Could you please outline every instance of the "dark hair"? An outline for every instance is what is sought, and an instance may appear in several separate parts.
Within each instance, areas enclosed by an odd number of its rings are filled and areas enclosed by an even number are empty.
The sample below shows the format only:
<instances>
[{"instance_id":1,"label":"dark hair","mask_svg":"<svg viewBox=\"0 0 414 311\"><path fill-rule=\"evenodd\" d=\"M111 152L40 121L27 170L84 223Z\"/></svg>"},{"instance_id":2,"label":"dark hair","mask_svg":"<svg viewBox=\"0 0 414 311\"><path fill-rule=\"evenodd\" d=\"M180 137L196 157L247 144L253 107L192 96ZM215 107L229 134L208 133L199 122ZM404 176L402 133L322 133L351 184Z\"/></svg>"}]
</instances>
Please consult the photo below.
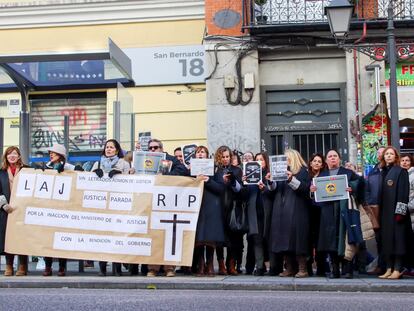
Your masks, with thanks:
<instances>
[{"instance_id":1,"label":"dark hair","mask_svg":"<svg viewBox=\"0 0 414 311\"><path fill-rule=\"evenodd\" d=\"M198 154L196 153L200 151L200 150L204 150L206 152L207 156L208 159L209 157L209 153L208 148L202 145L201 145L197 147L194 154Z\"/></svg>"},{"instance_id":2,"label":"dark hair","mask_svg":"<svg viewBox=\"0 0 414 311\"><path fill-rule=\"evenodd\" d=\"M400 162L403 158L408 157L410 161L410 166L412 167L414 166L414 162L413 157L411 154L401 154L400 157Z\"/></svg>"},{"instance_id":3,"label":"dark hair","mask_svg":"<svg viewBox=\"0 0 414 311\"><path fill-rule=\"evenodd\" d=\"M341 158L341 156L339 152L335 149L329 149L326 153L325 157L326 159L329 152L334 151L338 156L340 160Z\"/></svg>"},{"instance_id":4,"label":"dark hair","mask_svg":"<svg viewBox=\"0 0 414 311\"><path fill-rule=\"evenodd\" d=\"M236 157L238 162L237 166L240 166L242 162L241 160L241 156L239 155L243 154L239 151L235 149L232 152L230 158L231 156L231 162L232 162L232 157ZM233 165L232 164L232 163L229 164Z\"/></svg>"},{"instance_id":5,"label":"dark hair","mask_svg":"<svg viewBox=\"0 0 414 311\"><path fill-rule=\"evenodd\" d=\"M174 153L177 151L182 151L182 148L180 147L178 147L174 149Z\"/></svg>"},{"instance_id":6,"label":"dark hair","mask_svg":"<svg viewBox=\"0 0 414 311\"><path fill-rule=\"evenodd\" d=\"M257 157L261 155L264 159L266 172L270 170L269 165L269 158L267 153L265 152L261 152L257 153L254 157L255 161L257 161Z\"/></svg>"},{"instance_id":7,"label":"dark hair","mask_svg":"<svg viewBox=\"0 0 414 311\"><path fill-rule=\"evenodd\" d=\"M395 155L395 160L394 165L400 165L400 157L398 152L393 146L389 146L385 148L381 156L380 163L380 167L383 168L387 165L386 164L384 157L385 154L388 149L392 149L394 151Z\"/></svg>"},{"instance_id":8,"label":"dark hair","mask_svg":"<svg viewBox=\"0 0 414 311\"><path fill-rule=\"evenodd\" d=\"M309 174L312 178L315 177L315 171L314 173L311 166L311 162L317 157L321 158L322 162L322 166L321 167L320 172L326 168L326 166L325 157L320 153L316 153L312 154L308 162Z\"/></svg>"},{"instance_id":9,"label":"dark hair","mask_svg":"<svg viewBox=\"0 0 414 311\"><path fill-rule=\"evenodd\" d=\"M113 143L117 152L117 154L116 154L119 158L123 158L124 156L123 152L120 145L118 141L114 139L110 139L105 142L104 147L102 153L103 156L105 156L105 150L108 143L111 142Z\"/></svg>"},{"instance_id":10,"label":"dark hair","mask_svg":"<svg viewBox=\"0 0 414 311\"><path fill-rule=\"evenodd\" d=\"M158 144L159 148L159 149L163 150L163 143L159 140L154 138L150 140L149 140L148 144L148 148L152 142L156 142Z\"/></svg>"}]
</instances>

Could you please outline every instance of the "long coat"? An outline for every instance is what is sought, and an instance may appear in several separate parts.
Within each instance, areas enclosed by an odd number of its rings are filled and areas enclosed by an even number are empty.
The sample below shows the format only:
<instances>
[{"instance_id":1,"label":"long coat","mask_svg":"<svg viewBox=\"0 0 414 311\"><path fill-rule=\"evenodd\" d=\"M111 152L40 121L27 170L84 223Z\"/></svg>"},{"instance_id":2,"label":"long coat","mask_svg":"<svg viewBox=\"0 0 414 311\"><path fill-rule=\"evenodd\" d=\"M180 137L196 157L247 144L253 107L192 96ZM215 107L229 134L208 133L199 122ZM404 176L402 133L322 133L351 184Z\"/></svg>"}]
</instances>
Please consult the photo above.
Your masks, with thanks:
<instances>
[{"instance_id":1,"label":"long coat","mask_svg":"<svg viewBox=\"0 0 414 311\"><path fill-rule=\"evenodd\" d=\"M345 225L341 216L341 211L345 212L348 207L348 200L338 200L336 201L332 201L320 203L316 203L320 208L320 220L317 250L321 252L330 252L338 254L339 256L343 256L345 252L345 238L346 230ZM350 170L340 166L337 175L347 175L348 183L352 190L353 195L355 195L358 203L362 203L364 200L364 188L359 175ZM329 176L329 170L325 170L317 177Z\"/></svg>"},{"instance_id":2,"label":"long coat","mask_svg":"<svg viewBox=\"0 0 414 311\"><path fill-rule=\"evenodd\" d=\"M269 205L269 201L273 198L270 197L269 192L267 188L260 190L257 185L247 185L248 197L248 218L249 230L248 235L253 235L257 234L267 239L271 221L271 215L273 199ZM266 184L264 177L267 172L263 170L262 174L263 178L263 183Z\"/></svg>"},{"instance_id":3,"label":"long coat","mask_svg":"<svg viewBox=\"0 0 414 311\"><path fill-rule=\"evenodd\" d=\"M8 214L1 206L0 209L0 254L4 254L5 240L6 230ZM6 198L8 203L10 201L11 191L9 183L9 179L7 170L0 170L0 195L4 195Z\"/></svg>"},{"instance_id":4,"label":"long coat","mask_svg":"<svg viewBox=\"0 0 414 311\"><path fill-rule=\"evenodd\" d=\"M384 168L382 174L381 192L380 215L380 232L382 249L381 251L383 256L400 255L404 255L407 253L408 241L412 234L409 213L406 214L401 222L397 222L395 219L395 209L398 201L407 205L409 197L409 179L408 172L399 166L393 166L390 168Z\"/></svg>"},{"instance_id":5,"label":"long coat","mask_svg":"<svg viewBox=\"0 0 414 311\"><path fill-rule=\"evenodd\" d=\"M297 189L292 188L287 182L277 182L275 197L273 204L273 208L271 228L271 249L273 253L291 252L297 255L307 255L309 251L309 186L310 186L307 169L301 167L301 170L294 176L300 183Z\"/></svg>"},{"instance_id":6,"label":"long coat","mask_svg":"<svg viewBox=\"0 0 414 311\"><path fill-rule=\"evenodd\" d=\"M224 187L218 183L217 183L211 176L204 186L203 198L198 219L196 235L196 242L211 242L224 243L226 240L224 228L224 210L221 204L221 199L224 191Z\"/></svg>"}]
</instances>

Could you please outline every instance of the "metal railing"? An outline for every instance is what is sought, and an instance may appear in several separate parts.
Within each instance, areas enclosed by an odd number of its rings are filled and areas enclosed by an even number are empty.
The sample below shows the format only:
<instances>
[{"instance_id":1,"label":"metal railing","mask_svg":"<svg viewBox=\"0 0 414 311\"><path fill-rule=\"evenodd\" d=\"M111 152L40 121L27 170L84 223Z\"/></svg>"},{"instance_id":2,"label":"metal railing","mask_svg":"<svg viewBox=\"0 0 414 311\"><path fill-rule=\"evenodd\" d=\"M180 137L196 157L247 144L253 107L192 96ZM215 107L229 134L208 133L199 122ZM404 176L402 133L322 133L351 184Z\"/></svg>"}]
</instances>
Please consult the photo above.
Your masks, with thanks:
<instances>
[{"instance_id":1,"label":"metal railing","mask_svg":"<svg viewBox=\"0 0 414 311\"><path fill-rule=\"evenodd\" d=\"M270 25L303 24L327 22L326 16L324 14L324 8L330 4L331 0L265 0L259 1L249 0L245 0L246 11L251 13L244 15L250 17L248 23L244 23L251 26ZM395 20L414 19L414 0L354 0L355 4L354 19L362 20L369 19L382 19L386 18L388 5L392 1L394 6ZM260 5L255 2L264 3Z\"/></svg>"}]
</instances>

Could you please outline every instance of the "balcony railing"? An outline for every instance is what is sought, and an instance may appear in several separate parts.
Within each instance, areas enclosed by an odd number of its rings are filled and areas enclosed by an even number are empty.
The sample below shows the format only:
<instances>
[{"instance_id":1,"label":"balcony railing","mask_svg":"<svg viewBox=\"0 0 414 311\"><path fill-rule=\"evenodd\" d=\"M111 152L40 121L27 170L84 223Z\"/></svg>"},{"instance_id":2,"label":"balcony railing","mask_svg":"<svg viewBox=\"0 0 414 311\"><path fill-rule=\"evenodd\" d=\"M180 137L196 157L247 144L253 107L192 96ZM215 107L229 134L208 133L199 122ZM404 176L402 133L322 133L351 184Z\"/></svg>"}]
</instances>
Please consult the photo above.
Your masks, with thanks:
<instances>
[{"instance_id":1,"label":"balcony railing","mask_svg":"<svg viewBox=\"0 0 414 311\"><path fill-rule=\"evenodd\" d=\"M324 8L330 4L331 0L263 0L259 1L249 0L245 0L244 3L247 7L245 12L250 12L245 16L250 16L250 26L267 25L296 24L302 24L328 22L324 13ZM355 0L355 6L354 17L359 20L374 19L383 19L387 17L387 10L389 2L392 1L394 7L395 19L399 20L408 19L414 19L414 0ZM264 3L261 5L256 3Z\"/></svg>"}]
</instances>

